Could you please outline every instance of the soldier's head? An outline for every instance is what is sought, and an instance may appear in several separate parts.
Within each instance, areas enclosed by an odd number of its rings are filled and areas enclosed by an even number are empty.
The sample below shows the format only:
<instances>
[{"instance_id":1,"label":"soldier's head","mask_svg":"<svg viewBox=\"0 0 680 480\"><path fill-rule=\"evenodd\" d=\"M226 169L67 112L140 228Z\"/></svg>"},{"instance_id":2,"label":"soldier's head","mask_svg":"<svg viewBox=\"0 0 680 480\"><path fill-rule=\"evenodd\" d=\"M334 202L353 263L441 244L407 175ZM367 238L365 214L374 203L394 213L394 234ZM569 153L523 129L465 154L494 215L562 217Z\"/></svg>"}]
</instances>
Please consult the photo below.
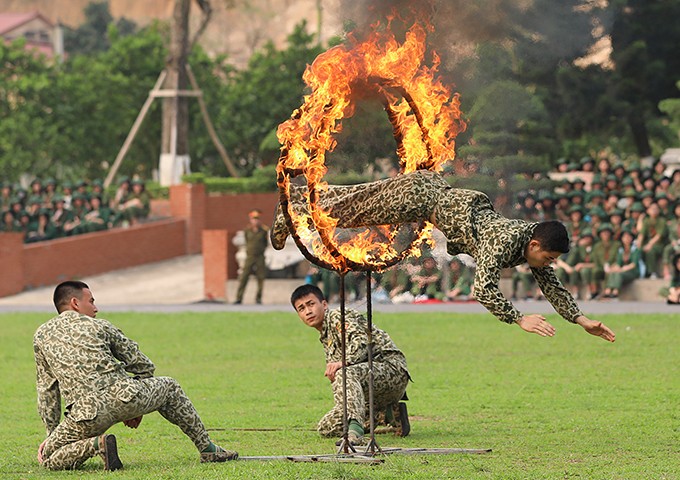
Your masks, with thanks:
<instances>
[{"instance_id":1,"label":"soldier's head","mask_svg":"<svg viewBox=\"0 0 680 480\"><path fill-rule=\"evenodd\" d=\"M563 224L558 221L546 221L537 224L530 240L525 249L524 256L530 266L536 268L544 267L549 265L555 261L560 255L569 251L569 238L568 233Z\"/></svg>"},{"instance_id":2,"label":"soldier's head","mask_svg":"<svg viewBox=\"0 0 680 480\"><path fill-rule=\"evenodd\" d=\"M59 284L55 289L53 297L53 301L58 313L70 310L95 318L99 308L96 307L94 298L90 290L88 285L80 281L66 281Z\"/></svg>"},{"instance_id":3,"label":"soldier's head","mask_svg":"<svg viewBox=\"0 0 680 480\"><path fill-rule=\"evenodd\" d=\"M259 226L261 222L261 212L259 209L255 209L251 211L250 211L248 215L251 226Z\"/></svg>"},{"instance_id":4,"label":"soldier's head","mask_svg":"<svg viewBox=\"0 0 680 480\"><path fill-rule=\"evenodd\" d=\"M327 302L322 292L317 286L309 284L298 286L291 295L291 303L301 320L307 325L320 331L322 327L323 319L328 306Z\"/></svg>"}]
</instances>

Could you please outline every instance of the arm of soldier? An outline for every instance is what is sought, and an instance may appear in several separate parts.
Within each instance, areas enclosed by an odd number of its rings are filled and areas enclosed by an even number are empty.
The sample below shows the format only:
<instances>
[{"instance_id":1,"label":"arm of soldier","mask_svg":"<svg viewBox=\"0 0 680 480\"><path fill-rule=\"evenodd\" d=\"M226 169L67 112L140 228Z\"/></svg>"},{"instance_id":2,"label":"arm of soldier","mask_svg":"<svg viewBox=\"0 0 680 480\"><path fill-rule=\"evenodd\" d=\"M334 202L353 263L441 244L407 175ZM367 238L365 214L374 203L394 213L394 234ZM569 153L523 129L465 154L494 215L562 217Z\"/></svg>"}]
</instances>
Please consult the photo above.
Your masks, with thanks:
<instances>
[{"instance_id":1,"label":"arm of soldier","mask_svg":"<svg viewBox=\"0 0 680 480\"><path fill-rule=\"evenodd\" d=\"M49 367L39 347L34 344L34 353L36 365L37 380L36 381L38 401L38 412L45 426L47 437L58 425L61 418L61 398L58 380L53 376Z\"/></svg>"},{"instance_id":2,"label":"arm of soldier","mask_svg":"<svg viewBox=\"0 0 680 480\"><path fill-rule=\"evenodd\" d=\"M500 290L499 285L500 281L501 263L495 259L487 259L479 261L475 273L473 286L475 293L475 297L486 309L500 320L510 324L515 323L523 316L512 303L506 299Z\"/></svg>"},{"instance_id":3,"label":"arm of soldier","mask_svg":"<svg viewBox=\"0 0 680 480\"><path fill-rule=\"evenodd\" d=\"M112 353L115 358L122 362L126 371L136 377L143 378L153 377L155 366L151 360L144 354L140 350L137 343L125 336L122 331L106 320L102 320L107 324L107 332Z\"/></svg>"},{"instance_id":4,"label":"arm of soldier","mask_svg":"<svg viewBox=\"0 0 680 480\"><path fill-rule=\"evenodd\" d=\"M557 277L553 268L549 266L540 268L532 268L532 273L543 293L546 298L560 315L568 321L572 323L576 323L576 318L583 315L577 304L573 297L567 289L563 287L561 283Z\"/></svg>"}]
</instances>

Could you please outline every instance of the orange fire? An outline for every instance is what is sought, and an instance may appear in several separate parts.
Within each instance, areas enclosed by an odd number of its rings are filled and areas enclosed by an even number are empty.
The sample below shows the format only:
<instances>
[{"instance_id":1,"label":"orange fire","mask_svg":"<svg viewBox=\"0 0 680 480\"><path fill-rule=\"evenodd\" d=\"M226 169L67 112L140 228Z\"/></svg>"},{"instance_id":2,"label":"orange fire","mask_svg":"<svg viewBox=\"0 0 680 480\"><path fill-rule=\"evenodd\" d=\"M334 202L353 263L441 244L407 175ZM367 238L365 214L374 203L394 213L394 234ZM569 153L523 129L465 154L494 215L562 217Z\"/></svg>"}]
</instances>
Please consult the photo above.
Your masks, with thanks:
<instances>
[{"instance_id":1,"label":"orange fire","mask_svg":"<svg viewBox=\"0 0 680 480\"><path fill-rule=\"evenodd\" d=\"M341 120L354 114L354 93L370 91L383 100L383 104L394 131L402 174L420 169L441 170L443 164L455 157L455 136L466 128L459 107L459 98L437 76L439 57L433 52L431 66L425 64L427 32L433 29L425 22L415 22L407 32L403 42L398 41L390 30L391 20L384 26L376 24L368 38L363 42L337 46L319 55L302 76L311 91L300 108L294 111L290 119L280 125L276 135L283 146L277 169L277 178L283 206L287 211L297 244L310 260L343 273L349 270L380 270L395 263L409 253L418 252L419 244L431 238L432 226L423 222L416 231L416 238L407 250L398 253L391 243L398 230L397 226L374 227L339 245L336 236L337 221L317 205L318 195L328 187L323 178L327 172L325 152L330 152L337 146L334 136L342 131ZM310 216L296 215L288 205L291 177L305 175L308 189L306 195ZM382 240L376 241L379 232Z\"/></svg>"}]
</instances>

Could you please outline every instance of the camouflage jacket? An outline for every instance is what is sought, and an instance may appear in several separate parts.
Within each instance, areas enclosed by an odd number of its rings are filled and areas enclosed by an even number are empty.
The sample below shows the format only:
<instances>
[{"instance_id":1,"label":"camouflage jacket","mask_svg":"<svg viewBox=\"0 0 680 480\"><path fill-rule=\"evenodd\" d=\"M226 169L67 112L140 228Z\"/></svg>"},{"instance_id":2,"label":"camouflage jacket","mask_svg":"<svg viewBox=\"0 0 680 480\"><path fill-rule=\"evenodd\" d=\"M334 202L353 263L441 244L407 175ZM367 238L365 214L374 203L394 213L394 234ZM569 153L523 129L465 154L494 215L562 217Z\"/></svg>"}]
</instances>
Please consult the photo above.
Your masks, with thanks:
<instances>
[{"instance_id":1,"label":"camouflage jacket","mask_svg":"<svg viewBox=\"0 0 680 480\"><path fill-rule=\"evenodd\" d=\"M490 312L502 321L511 324L523 316L511 302L504 297L499 287L502 268L511 268L526 262L524 251L532 236L537 223L516 219L508 219L495 212L487 195L481 192L449 187L445 188L435 213L438 227L447 237L447 252L452 255L463 253L471 255L477 263L474 282L475 298ZM574 324L578 316L583 315L569 291L562 286L551 266L530 269L545 297L562 317Z\"/></svg>"},{"instance_id":2,"label":"camouflage jacket","mask_svg":"<svg viewBox=\"0 0 680 480\"><path fill-rule=\"evenodd\" d=\"M354 310L346 310L345 315L346 347L346 355L347 365L352 365L368 361L367 319L362 315ZM324 348L327 363L342 361L341 338L341 313L339 309L332 310L328 309L325 314L320 337L320 341ZM373 357L375 361L391 361L407 371L406 359L387 333L373 325L372 333L373 345Z\"/></svg>"},{"instance_id":3,"label":"camouflage jacket","mask_svg":"<svg viewBox=\"0 0 680 480\"><path fill-rule=\"evenodd\" d=\"M73 311L65 311L40 326L35 333L33 341L37 375L38 410L49 435L59 423L61 415L61 399L63 398L67 414L75 421L91 419L97 415L97 393L115 385L116 395L124 401L132 398L137 392L136 382L129 374L141 378L152 377L156 366L139 349L137 343L129 339L116 327L106 320L92 318Z\"/></svg>"}]
</instances>

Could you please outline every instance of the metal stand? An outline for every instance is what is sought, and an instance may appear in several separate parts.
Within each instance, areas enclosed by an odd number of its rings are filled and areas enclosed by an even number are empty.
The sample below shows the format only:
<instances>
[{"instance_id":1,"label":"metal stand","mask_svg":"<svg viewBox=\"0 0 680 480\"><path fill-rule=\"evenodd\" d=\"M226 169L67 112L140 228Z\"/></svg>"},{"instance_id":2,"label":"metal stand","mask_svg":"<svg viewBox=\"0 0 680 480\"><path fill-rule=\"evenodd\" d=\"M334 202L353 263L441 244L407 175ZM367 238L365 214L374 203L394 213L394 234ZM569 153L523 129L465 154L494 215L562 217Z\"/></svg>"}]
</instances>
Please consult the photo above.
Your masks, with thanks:
<instances>
[{"instance_id":1,"label":"metal stand","mask_svg":"<svg viewBox=\"0 0 680 480\"><path fill-rule=\"evenodd\" d=\"M366 272L367 281L366 285L367 307L367 348L369 375L369 391L370 441L364 452L374 454L377 451L382 451L375 440L375 423L374 400L374 380L373 363L372 312L372 305L371 282L372 276L370 271Z\"/></svg>"},{"instance_id":2,"label":"metal stand","mask_svg":"<svg viewBox=\"0 0 680 480\"><path fill-rule=\"evenodd\" d=\"M351 452L356 453L354 446L349 442L348 435L348 426L349 422L347 408L347 390L346 367L346 316L345 307L346 303L345 286L345 273L339 273L340 281L339 280L340 297L341 323L341 343L342 379L343 401L343 435L338 448L337 453L343 453L347 454Z\"/></svg>"}]
</instances>

